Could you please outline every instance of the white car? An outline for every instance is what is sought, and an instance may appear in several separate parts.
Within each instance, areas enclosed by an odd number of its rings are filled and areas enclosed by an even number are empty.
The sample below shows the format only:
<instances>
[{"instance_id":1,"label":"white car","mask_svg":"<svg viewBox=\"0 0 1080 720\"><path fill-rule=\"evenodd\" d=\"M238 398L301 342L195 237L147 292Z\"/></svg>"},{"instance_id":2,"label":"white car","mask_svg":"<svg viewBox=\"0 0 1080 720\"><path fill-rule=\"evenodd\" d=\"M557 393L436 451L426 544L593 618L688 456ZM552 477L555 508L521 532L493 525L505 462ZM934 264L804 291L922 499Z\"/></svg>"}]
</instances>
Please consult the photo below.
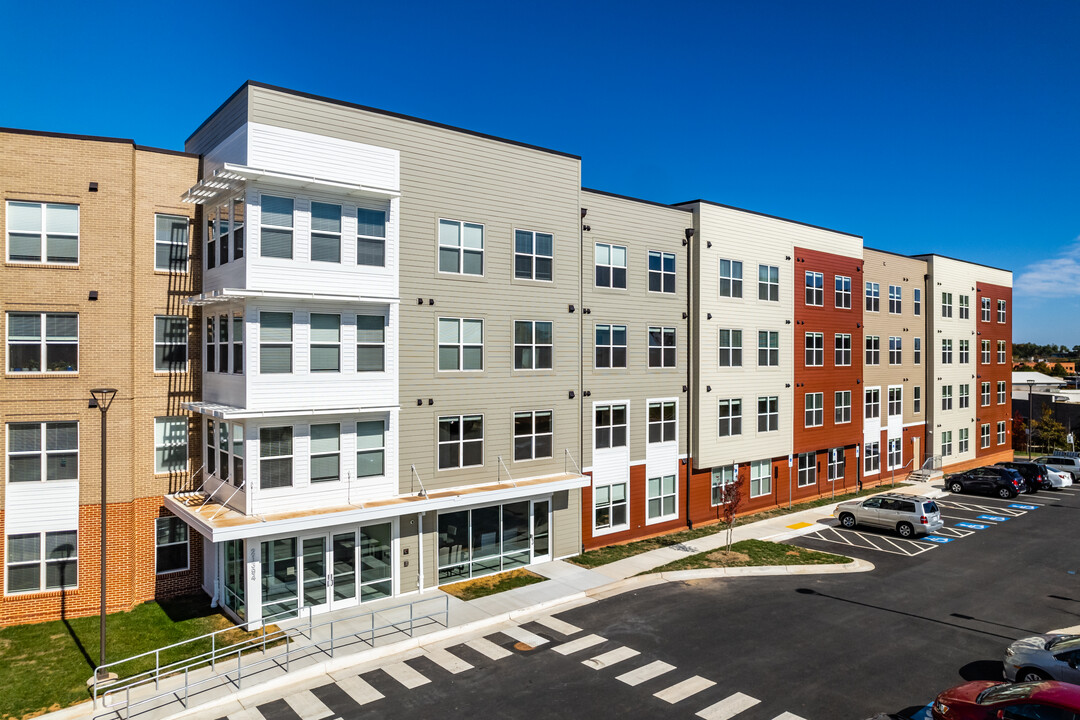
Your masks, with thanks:
<instances>
[{"instance_id":1,"label":"white car","mask_svg":"<svg viewBox=\"0 0 1080 720\"><path fill-rule=\"evenodd\" d=\"M1048 478L1054 488L1057 489L1073 486L1073 481L1071 475L1046 466Z\"/></svg>"}]
</instances>

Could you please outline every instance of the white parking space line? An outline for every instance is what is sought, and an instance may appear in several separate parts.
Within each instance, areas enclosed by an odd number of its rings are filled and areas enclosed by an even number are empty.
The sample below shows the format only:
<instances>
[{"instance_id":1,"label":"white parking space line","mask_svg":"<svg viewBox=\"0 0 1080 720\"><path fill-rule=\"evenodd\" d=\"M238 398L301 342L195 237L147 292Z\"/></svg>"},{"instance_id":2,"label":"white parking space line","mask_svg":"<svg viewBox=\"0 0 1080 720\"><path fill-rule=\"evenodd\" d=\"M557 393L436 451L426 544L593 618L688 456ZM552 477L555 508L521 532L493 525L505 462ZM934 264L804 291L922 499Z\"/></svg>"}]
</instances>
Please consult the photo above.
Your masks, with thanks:
<instances>
[{"instance_id":1,"label":"white parking space line","mask_svg":"<svg viewBox=\"0 0 1080 720\"><path fill-rule=\"evenodd\" d=\"M425 653L431 660L444 669L454 674L466 671L473 668L471 664L444 649L437 648L428 650Z\"/></svg>"},{"instance_id":2,"label":"white parking space line","mask_svg":"<svg viewBox=\"0 0 1080 720\"><path fill-rule=\"evenodd\" d=\"M590 634L581 638L553 647L553 650L563 655L567 655L592 647L605 641L606 639L594 634Z\"/></svg>"},{"instance_id":3,"label":"white parking space line","mask_svg":"<svg viewBox=\"0 0 1080 720\"><path fill-rule=\"evenodd\" d=\"M386 673L403 685L408 689L412 689L421 685L429 683L430 680L404 662L398 662L387 665L382 668Z\"/></svg>"},{"instance_id":4,"label":"white parking space line","mask_svg":"<svg viewBox=\"0 0 1080 720\"><path fill-rule=\"evenodd\" d=\"M975 530L969 530L946 526L932 534L945 537L963 538L975 533Z\"/></svg>"},{"instance_id":5,"label":"white parking space line","mask_svg":"<svg viewBox=\"0 0 1080 720\"><path fill-rule=\"evenodd\" d=\"M738 714L759 703L759 700L750 696L738 692L725 699L700 711L696 715L706 720L728 720Z\"/></svg>"},{"instance_id":6,"label":"white parking space line","mask_svg":"<svg viewBox=\"0 0 1080 720\"><path fill-rule=\"evenodd\" d=\"M688 679L669 687L654 694L654 696L671 704L675 704L716 684L715 682L696 675Z\"/></svg>"},{"instance_id":7,"label":"white parking space line","mask_svg":"<svg viewBox=\"0 0 1080 720\"><path fill-rule=\"evenodd\" d=\"M540 624L563 635L570 636L580 632L580 628L571 624L551 616L538 618L534 621Z\"/></svg>"},{"instance_id":8,"label":"white parking space line","mask_svg":"<svg viewBox=\"0 0 1080 720\"><path fill-rule=\"evenodd\" d=\"M810 538L857 548L874 550L887 553L912 557L936 548L936 544L901 539L895 540L883 536L863 534L857 531L826 528L804 536Z\"/></svg>"},{"instance_id":9,"label":"white parking space line","mask_svg":"<svg viewBox=\"0 0 1080 720\"><path fill-rule=\"evenodd\" d=\"M940 517L967 522L972 522L976 521L977 515L974 517L959 516L942 514ZM994 525L998 523L983 519L977 519L978 523Z\"/></svg>"},{"instance_id":10,"label":"white parking space line","mask_svg":"<svg viewBox=\"0 0 1080 720\"><path fill-rule=\"evenodd\" d=\"M264 717L257 708L249 708L244 710L227 716L229 720L264 720Z\"/></svg>"},{"instance_id":11,"label":"white parking space line","mask_svg":"<svg viewBox=\"0 0 1080 720\"><path fill-rule=\"evenodd\" d=\"M630 686L635 686L675 669L675 666L669 664L658 660L641 667L618 676L618 680Z\"/></svg>"},{"instance_id":12,"label":"white parking space line","mask_svg":"<svg viewBox=\"0 0 1080 720\"><path fill-rule=\"evenodd\" d=\"M774 720L805 720L802 717L790 712L785 712L773 719Z\"/></svg>"},{"instance_id":13,"label":"white parking space line","mask_svg":"<svg viewBox=\"0 0 1080 720\"><path fill-rule=\"evenodd\" d=\"M989 506L955 500L942 500L940 499L935 502L941 507L971 512L988 513L1017 517L1027 513L1027 511L1021 509L998 505ZM1007 502L1018 502L1015 500L1011 500Z\"/></svg>"},{"instance_id":14,"label":"white parking space line","mask_svg":"<svg viewBox=\"0 0 1080 720\"><path fill-rule=\"evenodd\" d=\"M336 684L354 700L361 705L376 701L384 697L382 694L359 676L351 676L340 681Z\"/></svg>"},{"instance_id":15,"label":"white parking space line","mask_svg":"<svg viewBox=\"0 0 1080 720\"><path fill-rule=\"evenodd\" d=\"M478 638L464 643L469 647L493 660L497 660L513 655L510 651L485 638Z\"/></svg>"},{"instance_id":16,"label":"white parking space line","mask_svg":"<svg viewBox=\"0 0 1080 720\"><path fill-rule=\"evenodd\" d=\"M633 657L639 655L638 651L628 647L620 647L592 658L582 661L585 665L598 670L605 668Z\"/></svg>"},{"instance_id":17,"label":"white parking space line","mask_svg":"<svg viewBox=\"0 0 1080 720\"><path fill-rule=\"evenodd\" d=\"M519 626L512 626L501 630L501 632L516 640L532 647L537 647L547 643L547 639L529 631Z\"/></svg>"},{"instance_id":18,"label":"white parking space line","mask_svg":"<svg viewBox=\"0 0 1080 720\"><path fill-rule=\"evenodd\" d=\"M300 716L301 720L322 720L335 714L309 690L304 690L283 698L293 710Z\"/></svg>"}]
</instances>

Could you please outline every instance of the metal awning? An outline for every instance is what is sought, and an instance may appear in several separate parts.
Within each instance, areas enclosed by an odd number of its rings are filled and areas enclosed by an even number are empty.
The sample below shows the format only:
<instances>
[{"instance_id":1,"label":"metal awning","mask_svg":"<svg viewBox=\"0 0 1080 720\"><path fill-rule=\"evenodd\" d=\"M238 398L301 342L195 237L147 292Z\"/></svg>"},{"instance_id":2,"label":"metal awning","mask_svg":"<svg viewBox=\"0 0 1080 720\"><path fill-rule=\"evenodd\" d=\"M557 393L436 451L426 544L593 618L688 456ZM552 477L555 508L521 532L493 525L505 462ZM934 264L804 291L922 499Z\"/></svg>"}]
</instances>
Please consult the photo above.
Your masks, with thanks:
<instances>
[{"instance_id":1,"label":"metal awning","mask_svg":"<svg viewBox=\"0 0 1080 720\"><path fill-rule=\"evenodd\" d=\"M212 176L202 179L182 195L181 201L196 204L218 204L223 198L239 193L249 181L267 182L277 186L298 190L321 190L352 197L363 197L383 199L401 197L400 190L347 182L330 179L259 168L225 162L222 167L214 171Z\"/></svg>"},{"instance_id":2,"label":"metal awning","mask_svg":"<svg viewBox=\"0 0 1080 720\"><path fill-rule=\"evenodd\" d=\"M327 293L292 291L280 291L228 288L224 288L186 298L184 303L194 306L205 306L239 300L257 298L332 302L339 303L399 304L401 298L388 296L333 294Z\"/></svg>"},{"instance_id":3,"label":"metal awning","mask_svg":"<svg viewBox=\"0 0 1080 720\"><path fill-rule=\"evenodd\" d=\"M188 402L180 404L183 409L195 413L222 420L234 420L268 418L343 415L377 412L385 412L399 409L400 405L385 405L361 407L338 407L260 410L247 409L218 403L202 402Z\"/></svg>"}]
</instances>

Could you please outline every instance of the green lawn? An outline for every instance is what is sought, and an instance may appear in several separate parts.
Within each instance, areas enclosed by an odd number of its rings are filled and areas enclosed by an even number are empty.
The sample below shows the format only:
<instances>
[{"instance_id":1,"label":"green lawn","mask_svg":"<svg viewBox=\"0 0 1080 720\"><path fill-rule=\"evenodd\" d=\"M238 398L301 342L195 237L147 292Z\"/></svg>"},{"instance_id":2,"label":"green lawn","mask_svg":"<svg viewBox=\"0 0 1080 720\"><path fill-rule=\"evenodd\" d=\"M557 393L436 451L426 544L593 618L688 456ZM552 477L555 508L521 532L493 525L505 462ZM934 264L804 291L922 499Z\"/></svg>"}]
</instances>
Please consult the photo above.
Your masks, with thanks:
<instances>
[{"instance_id":1,"label":"green lawn","mask_svg":"<svg viewBox=\"0 0 1080 720\"><path fill-rule=\"evenodd\" d=\"M468 601L544 581L548 578L523 569L511 571L441 587L443 591L461 599Z\"/></svg>"},{"instance_id":2,"label":"green lawn","mask_svg":"<svg viewBox=\"0 0 1080 720\"><path fill-rule=\"evenodd\" d=\"M853 558L809 550L795 546L759 540L751 539L733 543L731 547L732 556L727 556L723 547L718 551L709 551L687 556L649 571L651 573L724 567L845 564L853 562Z\"/></svg>"},{"instance_id":3,"label":"green lawn","mask_svg":"<svg viewBox=\"0 0 1080 720\"><path fill-rule=\"evenodd\" d=\"M96 665L99 651L99 617L93 616L27 625L0 628L0 706L0 716L3 720L31 717L46 711L56 710L90 699L86 683ZM209 598L200 594L168 601L145 603L128 612L111 614L106 618L107 660L114 661L234 625L220 611L211 609ZM162 663L209 650L209 641L204 646L193 644L171 657L162 657ZM225 643L234 643L257 635L238 630L226 634ZM120 677L153 667L153 657L148 662L123 672Z\"/></svg>"}]
</instances>

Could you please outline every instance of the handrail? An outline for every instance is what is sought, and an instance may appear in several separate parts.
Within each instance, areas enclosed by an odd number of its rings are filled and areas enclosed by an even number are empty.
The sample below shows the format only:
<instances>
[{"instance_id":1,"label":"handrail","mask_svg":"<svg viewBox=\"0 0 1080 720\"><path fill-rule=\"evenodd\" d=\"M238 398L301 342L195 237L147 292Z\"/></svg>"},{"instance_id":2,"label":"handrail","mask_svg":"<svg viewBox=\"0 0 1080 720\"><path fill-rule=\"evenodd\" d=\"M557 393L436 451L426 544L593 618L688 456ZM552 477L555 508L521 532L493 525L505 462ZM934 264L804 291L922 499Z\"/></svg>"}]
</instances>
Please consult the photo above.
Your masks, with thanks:
<instances>
[{"instance_id":1,"label":"handrail","mask_svg":"<svg viewBox=\"0 0 1080 720\"><path fill-rule=\"evenodd\" d=\"M239 491L242 490L246 483L247 478L245 478L240 485L235 487L233 491L225 501L226 502L220 504L219 508L214 513L209 520L213 521L217 516L221 512L228 506L228 504Z\"/></svg>"},{"instance_id":2,"label":"handrail","mask_svg":"<svg viewBox=\"0 0 1080 720\"><path fill-rule=\"evenodd\" d=\"M566 465L566 459L568 458L574 465L579 475L583 474L580 467L572 455L569 448L564 448L564 473L568 473L568 469Z\"/></svg>"},{"instance_id":3,"label":"handrail","mask_svg":"<svg viewBox=\"0 0 1080 720\"><path fill-rule=\"evenodd\" d=\"M506 473L511 484L516 488L518 487L514 479L503 461L501 456L497 456L497 461L501 469L498 471L497 480L501 484L501 473L504 469Z\"/></svg>"},{"instance_id":4,"label":"handrail","mask_svg":"<svg viewBox=\"0 0 1080 720\"><path fill-rule=\"evenodd\" d=\"M410 466L413 475L419 483L421 487L420 497L428 497L428 493L416 469L414 464Z\"/></svg>"}]
</instances>

